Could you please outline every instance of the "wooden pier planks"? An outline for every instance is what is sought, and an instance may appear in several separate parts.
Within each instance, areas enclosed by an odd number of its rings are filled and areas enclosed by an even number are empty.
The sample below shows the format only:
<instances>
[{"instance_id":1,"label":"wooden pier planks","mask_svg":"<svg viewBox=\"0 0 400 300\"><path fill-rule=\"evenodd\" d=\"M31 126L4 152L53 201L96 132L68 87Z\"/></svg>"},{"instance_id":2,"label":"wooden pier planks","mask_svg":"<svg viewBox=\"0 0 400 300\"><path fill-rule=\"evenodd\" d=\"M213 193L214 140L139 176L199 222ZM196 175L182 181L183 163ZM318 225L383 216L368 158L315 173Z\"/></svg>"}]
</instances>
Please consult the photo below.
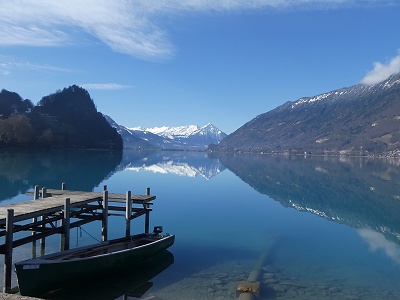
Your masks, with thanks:
<instances>
[{"instance_id":1,"label":"wooden pier planks","mask_svg":"<svg viewBox=\"0 0 400 300\"><path fill-rule=\"evenodd\" d=\"M70 203L71 207L80 207L92 202L101 201L104 193L98 192L87 192L67 190L61 190L49 189L46 194L46 198L42 198L35 200L28 201L4 206L0 206L0 226L5 225L8 209L14 209L14 223L23 220L57 212L63 209L66 198L70 198ZM156 196L148 195L131 195L132 201L135 204L145 204L157 198ZM108 200L112 202L126 203L126 194L109 193ZM33 194L33 191L27 194Z\"/></svg>"},{"instance_id":2,"label":"wooden pier planks","mask_svg":"<svg viewBox=\"0 0 400 300\"><path fill-rule=\"evenodd\" d=\"M12 208L14 211L14 222L16 222L40 216L44 214L49 214L54 213L63 209L66 198L70 198L71 207L79 207L91 202L98 201L102 201L102 193L86 192L73 192L69 193L65 193L45 198L18 203L5 206L0 206L0 226L6 224L7 210Z\"/></svg>"},{"instance_id":3,"label":"wooden pier planks","mask_svg":"<svg viewBox=\"0 0 400 300\"><path fill-rule=\"evenodd\" d=\"M136 195L132 194L131 197L133 203L138 204L144 204L151 201L156 199L156 196L148 195ZM121 194L109 193L109 199L110 201L119 202L126 202L126 196L125 194Z\"/></svg>"}]
</instances>

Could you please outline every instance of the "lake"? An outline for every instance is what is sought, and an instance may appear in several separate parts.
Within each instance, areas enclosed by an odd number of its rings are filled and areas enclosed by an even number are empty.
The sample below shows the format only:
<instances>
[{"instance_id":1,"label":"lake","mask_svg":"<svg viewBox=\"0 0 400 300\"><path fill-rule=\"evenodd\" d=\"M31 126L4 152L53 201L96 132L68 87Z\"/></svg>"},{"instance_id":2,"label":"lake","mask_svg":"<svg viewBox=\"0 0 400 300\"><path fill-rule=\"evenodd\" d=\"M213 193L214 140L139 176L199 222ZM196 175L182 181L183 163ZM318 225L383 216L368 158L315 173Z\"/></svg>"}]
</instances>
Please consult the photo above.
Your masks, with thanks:
<instances>
[{"instance_id":1,"label":"lake","mask_svg":"<svg viewBox=\"0 0 400 300\"><path fill-rule=\"evenodd\" d=\"M62 293L54 295L54 299L152 299L156 300L179 299L239 299L236 289L240 281L246 281L256 265L262 265L259 271L260 291L258 299L400 299L400 194L400 159L253 155L210 155L200 152L154 152L126 151L122 153L103 151L39 151L3 150L0 154L0 205L32 200L25 194L35 186L60 189L63 181L69 190L101 191L105 184L112 193L125 193L128 189L134 194L145 194L147 186L151 188L151 194L156 196L150 218L150 227L162 225L165 232L177 235L175 243L169 250L140 268L115 276L110 276L79 287L69 287ZM101 223L95 222L71 230L71 247L94 243L101 239ZM123 236L125 232L125 220L116 217L110 219L109 238ZM30 244L14 249L13 262L31 257L33 250ZM45 252L50 253L59 250L60 236L47 238ZM140 218L132 222L132 233L143 232L144 220ZM13 286L18 285L13 277Z\"/></svg>"}]
</instances>

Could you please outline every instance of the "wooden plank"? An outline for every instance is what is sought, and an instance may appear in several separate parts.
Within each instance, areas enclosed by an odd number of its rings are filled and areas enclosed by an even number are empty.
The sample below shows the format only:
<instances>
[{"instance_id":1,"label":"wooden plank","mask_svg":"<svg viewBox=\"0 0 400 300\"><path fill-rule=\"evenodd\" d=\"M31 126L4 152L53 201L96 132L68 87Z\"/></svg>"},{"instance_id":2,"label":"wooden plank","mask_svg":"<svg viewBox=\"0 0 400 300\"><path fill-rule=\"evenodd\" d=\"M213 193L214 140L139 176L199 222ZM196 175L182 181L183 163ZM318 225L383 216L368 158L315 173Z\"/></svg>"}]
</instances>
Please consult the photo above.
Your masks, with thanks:
<instances>
[{"instance_id":1,"label":"wooden plank","mask_svg":"<svg viewBox=\"0 0 400 300\"><path fill-rule=\"evenodd\" d=\"M97 196L98 195L103 193L93 192L86 192L71 190L63 190L51 189L47 189L47 197L51 197L64 195L66 196L79 195L83 193L91 193ZM152 195L140 195L132 194L131 197L134 202L136 201L139 205L143 202L148 202L156 199L156 196ZM125 202L126 200L126 196L125 194L113 193L109 193L109 201L114 200L117 202ZM26 195L34 195L34 192L27 192ZM38 195L42 196L42 192L40 190Z\"/></svg>"},{"instance_id":2,"label":"wooden plank","mask_svg":"<svg viewBox=\"0 0 400 300\"><path fill-rule=\"evenodd\" d=\"M14 209L15 215L14 222L18 222L23 220L57 212L62 210L64 206L64 202L66 198L71 198L71 207L79 207L91 202L102 201L103 194L98 192L89 192L62 190L54 190L50 189L46 191L52 194L52 196L36 200L33 200L4 206L0 206L0 226L5 225L5 221L7 214L7 209ZM132 199L135 204L154 204L148 201L154 200L156 196L146 195L132 195ZM109 201L122 203L126 202L126 195L113 193L109 195Z\"/></svg>"},{"instance_id":3,"label":"wooden plank","mask_svg":"<svg viewBox=\"0 0 400 300\"><path fill-rule=\"evenodd\" d=\"M51 193L51 196L43 198L4 206L0 206L0 228L5 228L8 209L14 209L14 223L46 215L55 216L63 211L66 198L70 198L71 207L76 208L81 208L82 210L75 212L71 212L71 217L78 217L84 212L94 212L96 208L101 209L101 203L103 200L103 193L97 192L88 192L65 190L46 189L42 188L41 192L42 194L44 190L47 196ZM138 208L132 207L131 213L137 213L132 216L138 216L151 210L148 206L154 204L148 201L154 200L157 197L149 195L131 195L132 202L135 204L142 204L144 208ZM111 193L108 201L119 203L126 203L126 195L121 194ZM119 208L111 205L110 210L121 211L127 207L124 207ZM32 228L38 225L37 222L35 224L31 224ZM89 204L92 202L96 202L99 204ZM47 223L52 222L49 219ZM128 219L132 219L131 215Z\"/></svg>"},{"instance_id":4,"label":"wooden plank","mask_svg":"<svg viewBox=\"0 0 400 300\"><path fill-rule=\"evenodd\" d=\"M133 203L140 204L146 203L148 202L156 199L156 196L150 195L139 195L131 194L131 198L133 202ZM126 195L123 194L109 193L109 201L125 203L126 201Z\"/></svg>"},{"instance_id":5,"label":"wooden plank","mask_svg":"<svg viewBox=\"0 0 400 300\"><path fill-rule=\"evenodd\" d=\"M71 207L78 207L91 202L98 201L102 200L102 193L81 192L81 194L67 194L55 196L13 204L5 206L0 206L0 225L4 225L7 214L7 209L14 209L15 215L14 222L16 222L43 215L44 214L50 214L55 212L60 211L64 208L65 199L69 197L71 200Z\"/></svg>"}]
</instances>

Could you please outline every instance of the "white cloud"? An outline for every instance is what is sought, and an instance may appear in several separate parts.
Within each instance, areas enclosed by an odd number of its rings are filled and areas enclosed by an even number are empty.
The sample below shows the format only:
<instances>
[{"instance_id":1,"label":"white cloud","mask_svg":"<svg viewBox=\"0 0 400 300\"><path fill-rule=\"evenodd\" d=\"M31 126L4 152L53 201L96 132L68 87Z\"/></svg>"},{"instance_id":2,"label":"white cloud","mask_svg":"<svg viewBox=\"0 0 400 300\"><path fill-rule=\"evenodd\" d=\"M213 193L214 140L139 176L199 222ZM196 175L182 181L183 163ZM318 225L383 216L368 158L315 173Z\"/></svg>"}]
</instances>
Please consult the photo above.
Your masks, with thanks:
<instances>
[{"instance_id":1,"label":"white cloud","mask_svg":"<svg viewBox=\"0 0 400 300\"><path fill-rule=\"evenodd\" d=\"M155 59L172 56L174 52L174 47L168 39L167 33L157 24L157 17L195 11L223 11L248 9L298 7L304 6L329 7L337 5L369 5L373 3L380 5L391 2L391 0L252 0L245 1L241 0L168 0L160 1L138 0L73 0L65 1L43 0L0 0L0 46L56 46L79 43L85 34L93 36L110 47L114 51L148 59Z\"/></svg>"},{"instance_id":2,"label":"white cloud","mask_svg":"<svg viewBox=\"0 0 400 300\"><path fill-rule=\"evenodd\" d=\"M16 70L28 70L41 71L45 72L46 71L67 72L71 72L72 70L46 64L41 64L26 62L13 58L14 57L0 55L0 74L5 76L9 75L15 71Z\"/></svg>"},{"instance_id":3,"label":"white cloud","mask_svg":"<svg viewBox=\"0 0 400 300\"><path fill-rule=\"evenodd\" d=\"M400 72L400 54L393 58L392 58L390 62L386 64L383 64L379 62L375 62L373 70L367 73L367 75L362 79L361 83L364 84L369 85L373 85L383 81L393 74L396 74Z\"/></svg>"},{"instance_id":4,"label":"white cloud","mask_svg":"<svg viewBox=\"0 0 400 300\"><path fill-rule=\"evenodd\" d=\"M92 83L90 84L80 84L81 87L87 89L108 90L114 90L121 89L130 88L130 86L113 83Z\"/></svg>"},{"instance_id":5,"label":"white cloud","mask_svg":"<svg viewBox=\"0 0 400 300\"><path fill-rule=\"evenodd\" d=\"M393 242L386 240L383 234L377 232L370 229L360 229L356 232L367 242L371 251L374 252L380 250L384 251L385 254L395 262L400 264L400 246Z\"/></svg>"},{"instance_id":6,"label":"white cloud","mask_svg":"<svg viewBox=\"0 0 400 300\"><path fill-rule=\"evenodd\" d=\"M85 34L92 35L107 45L115 51L140 57L155 58L173 55L173 48L167 39L165 32L150 22L146 13L139 1L113 0L73 0L67 1L37 0L33 1L27 0L4 1L0 0L0 46L18 45L27 46L55 46L81 42L79 40Z\"/></svg>"}]
</instances>

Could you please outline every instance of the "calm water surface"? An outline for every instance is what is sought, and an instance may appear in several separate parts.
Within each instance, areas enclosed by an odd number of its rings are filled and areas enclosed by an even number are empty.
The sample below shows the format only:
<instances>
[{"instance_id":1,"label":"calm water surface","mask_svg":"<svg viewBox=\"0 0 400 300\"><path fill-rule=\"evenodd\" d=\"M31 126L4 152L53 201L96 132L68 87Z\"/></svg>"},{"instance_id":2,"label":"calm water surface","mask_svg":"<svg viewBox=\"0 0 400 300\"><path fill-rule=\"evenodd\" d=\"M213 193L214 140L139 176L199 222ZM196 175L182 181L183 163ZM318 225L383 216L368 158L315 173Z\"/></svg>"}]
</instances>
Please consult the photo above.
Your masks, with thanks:
<instances>
[{"instance_id":1,"label":"calm water surface","mask_svg":"<svg viewBox=\"0 0 400 300\"><path fill-rule=\"evenodd\" d=\"M209 157L204 153L170 152L143 152L127 151L122 154L92 151L84 152L66 151L33 152L15 151L2 151L0 155L0 205L30 200L24 193L36 186L59 189L64 181L68 189L94 191L101 191L105 184L110 192L144 194L148 186L156 197L150 219L152 226L163 225L165 232L176 234L176 242L167 252L149 262L138 270L130 270L117 276L105 276L101 280L78 287L72 287L52 297L59 299L238 299L237 286L240 281L246 280L259 258L266 254L259 276L261 284L259 299L400 299L400 161L359 158L290 157L276 156L233 156ZM71 246L79 246L97 242L101 237L101 224L97 222L71 231ZM109 238L124 236L125 226L123 218L110 218ZM14 249L14 261L30 258L32 254L31 244ZM47 238L45 253L59 250L60 236ZM132 222L132 233L144 231L144 220L140 218Z\"/></svg>"}]
</instances>

